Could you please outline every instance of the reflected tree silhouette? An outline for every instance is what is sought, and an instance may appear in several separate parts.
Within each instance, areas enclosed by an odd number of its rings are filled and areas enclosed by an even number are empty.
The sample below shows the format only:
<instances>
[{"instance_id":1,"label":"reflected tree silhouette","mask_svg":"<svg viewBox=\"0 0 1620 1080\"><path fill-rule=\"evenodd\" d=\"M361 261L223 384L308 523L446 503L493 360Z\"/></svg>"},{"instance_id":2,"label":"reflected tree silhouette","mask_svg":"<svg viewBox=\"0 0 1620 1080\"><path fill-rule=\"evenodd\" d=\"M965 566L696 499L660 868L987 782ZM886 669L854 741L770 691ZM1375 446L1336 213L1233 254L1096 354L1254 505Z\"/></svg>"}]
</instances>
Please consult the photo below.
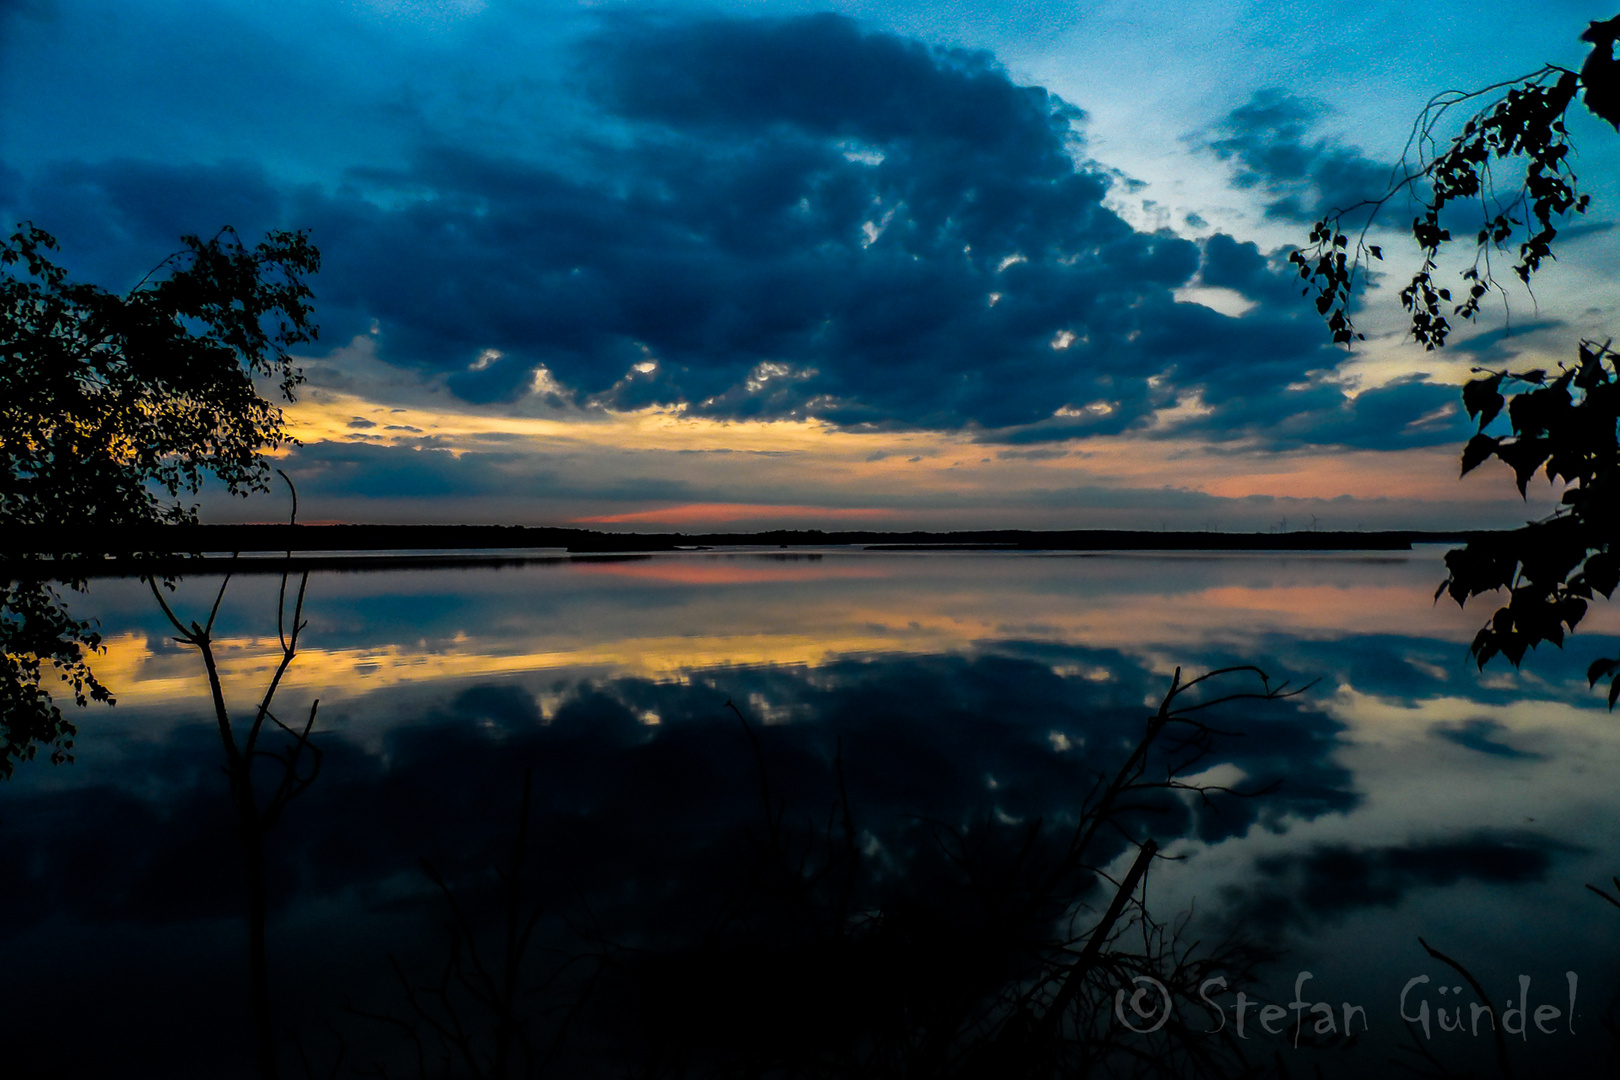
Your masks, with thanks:
<instances>
[{"instance_id":1,"label":"reflected tree silhouette","mask_svg":"<svg viewBox=\"0 0 1620 1080\"><path fill-rule=\"evenodd\" d=\"M448 916L449 955L430 978L415 977L393 958L404 1008L351 1010L396 1032L410 1046L410 1062L373 1060L365 1075L501 1077L616 1075L647 1077L1071 1077L1087 1075L1232 1077L1270 1075L1268 1066L1248 1061L1232 1034L1208 1035L1198 990L1218 972L1236 990L1271 953L1236 939L1208 948L1184 940L1186 919L1164 925L1147 909L1146 877L1160 853L1152 822L1176 801L1259 797L1273 787L1236 791L1194 778L1225 731L1207 722L1205 710L1277 702L1304 692L1271 683L1259 668L1238 665L1187 679L1177 669L1157 709L1112 767L1092 770L1089 792L1073 821L913 820L909 831L878 834L860 823L847 782L841 741L832 748L835 789L820 812L797 811L773 781L771 736L727 700L751 754L759 807L729 870L715 876L708 913L675 934L604 928L588 920L570 930L576 945L545 965L532 955L541 908L523 895L531 780L526 774L514 845L481 925L457 887L424 863ZM1175 1002L1174 1015L1145 1034L1124 1025L1147 1026L1122 1003L1141 978L1155 980ZM1238 678L1254 683L1221 693Z\"/></svg>"},{"instance_id":2,"label":"reflected tree silhouette","mask_svg":"<svg viewBox=\"0 0 1620 1080\"><path fill-rule=\"evenodd\" d=\"M526 895L523 870L527 859L533 772L526 770L511 857L507 867L497 870L501 931L496 949L489 953L479 951L479 929L442 873L426 858L420 864L442 898L448 913L449 956L435 978L422 983L411 978L393 954L389 959L408 1007L405 1017L350 1007L349 1012L397 1030L413 1052L418 1075L430 1076L430 1063L441 1075L493 1080L543 1075L568 1033L568 1020L558 1025L549 1046L542 1048L531 1032L540 1018L529 1015L524 1001L546 990L579 961L589 964L596 958L586 955L564 964L539 986L524 985L524 968L543 908ZM363 1075L389 1076L387 1065L374 1061L370 1067L357 1070ZM588 997L591 982L588 977L573 1005Z\"/></svg>"},{"instance_id":3,"label":"reflected tree silhouette","mask_svg":"<svg viewBox=\"0 0 1620 1080\"><path fill-rule=\"evenodd\" d=\"M1419 936L1418 943L1430 957L1448 966L1462 977L1475 996L1479 1007L1487 1018L1492 1037L1493 1051L1497 1068L1503 1080L1512 1080L1513 1075L1501 1016L1497 1011L1489 995L1474 974L1461 963L1437 949ZM1412 1043L1412 1047L1400 1047L1421 1062L1419 1066L1403 1065L1404 1070L1421 1077L1430 1077L1440 1080L1458 1075L1445 1066L1427 1046L1417 1038L1410 1021L1406 1021L1407 1029Z\"/></svg>"}]
</instances>

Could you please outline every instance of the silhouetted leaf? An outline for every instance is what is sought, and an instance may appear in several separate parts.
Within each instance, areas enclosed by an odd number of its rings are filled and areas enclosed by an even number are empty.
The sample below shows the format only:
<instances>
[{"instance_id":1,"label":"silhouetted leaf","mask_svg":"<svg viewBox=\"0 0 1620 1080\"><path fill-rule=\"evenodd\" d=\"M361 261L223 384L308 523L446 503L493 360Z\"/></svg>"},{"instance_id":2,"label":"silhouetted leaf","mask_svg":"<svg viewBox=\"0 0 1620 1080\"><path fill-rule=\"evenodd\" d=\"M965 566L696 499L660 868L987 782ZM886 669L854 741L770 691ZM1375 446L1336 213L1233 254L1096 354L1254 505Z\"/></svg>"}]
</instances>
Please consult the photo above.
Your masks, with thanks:
<instances>
[{"instance_id":1,"label":"silhouetted leaf","mask_svg":"<svg viewBox=\"0 0 1620 1080\"><path fill-rule=\"evenodd\" d=\"M1465 475L1495 453L1501 440L1478 433L1467 442L1461 457L1461 474Z\"/></svg>"},{"instance_id":2,"label":"silhouetted leaf","mask_svg":"<svg viewBox=\"0 0 1620 1080\"><path fill-rule=\"evenodd\" d=\"M1584 577L1591 587L1606 597L1610 596L1620 583L1620 556L1607 552L1597 552L1587 558L1583 571Z\"/></svg>"},{"instance_id":3,"label":"silhouetted leaf","mask_svg":"<svg viewBox=\"0 0 1620 1080\"><path fill-rule=\"evenodd\" d=\"M1470 418L1478 417L1478 425L1482 429L1498 415L1506 402L1500 391L1503 375L1499 373L1482 379L1473 380L1464 385L1462 395L1464 404Z\"/></svg>"},{"instance_id":4,"label":"silhouetted leaf","mask_svg":"<svg viewBox=\"0 0 1620 1080\"><path fill-rule=\"evenodd\" d=\"M1516 483L1521 495L1525 497L1528 482L1547 459L1549 452L1547 439L1521 437L1513 441L1499 443L1496 449L1496 456L1514 469Z\"/></svg>"},{"instance_id":5,"label":"silhouetted leaf","mask_svg":"<svg viewBox=\"0 0 1620 1080\"><path fill-rule=\"evenodd\" d=\"M1613 674L1620 665L1620 659L1601 658L1592 662L1586 670L1590 688L1601 678Z\"/></svg>"}]
</instances>

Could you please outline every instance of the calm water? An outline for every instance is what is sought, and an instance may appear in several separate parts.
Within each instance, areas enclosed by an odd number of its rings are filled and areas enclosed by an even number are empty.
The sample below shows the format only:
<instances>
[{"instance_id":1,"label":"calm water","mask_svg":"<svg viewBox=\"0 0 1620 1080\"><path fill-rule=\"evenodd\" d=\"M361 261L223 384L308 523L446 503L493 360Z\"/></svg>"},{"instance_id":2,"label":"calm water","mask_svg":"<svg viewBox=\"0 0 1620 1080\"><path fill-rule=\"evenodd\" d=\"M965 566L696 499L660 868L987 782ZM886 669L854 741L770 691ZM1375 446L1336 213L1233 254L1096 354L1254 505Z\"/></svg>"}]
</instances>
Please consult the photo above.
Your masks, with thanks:
<instances>
[{"instance_id":1,"label":"calm water","mask_svg":"<svg viewBox=\"0 0 1620 1080\"><path fill-rule=\"evenodd\" d=\"M1303 1001L1359 1005L1357 1046L1293 1044L1293 1011L1267 1031L1250 1008L1240 1049L1266 1063L1280 1050L1292 1075L1356 1075L1419 1043L1450 1067L1490 1064L1491 1036L1403 1025L1398 1002L1408 980L1407 1015L1453 1007L1460 978L1424 953L1418 937L1467 965L1497 1003L1556 1008L1507 1041L1516 1060L1604 1062L1612 1041L1601 1025L1616 989L1620 912L1583 887L1620 874L1620 725L1582 677L1587 661L1620 646L1620 616L1600 607L1566 651L1536 654L1523 672L1472 669L1465 646L1490 610L1433 604L1441 550L1387 557L826 552L686 553L633 560L550 560L521 567L312 575L305 643L276 699L280 716L301 716L318 696L323 774L272 833L270 950L279 1021L321 1074L379 1061L414 1076L402 1032L432 1035L401 987L434 987L452 955L451 910L421 866L428 859L478 928L502 923L494 867L509 865L525 769L534 777L523 912L540 907L522 998L538 1034L569 1030L559 1007L579 1001L636 1021L637 1043L581 1020L552 1063L564 1075L648 1070L671 1036L741 1046L715 1015L740 1016L793 1040L819 1005L760 974L793 972L796 953L738 962L750 932L780 942L769 876L795 858L812 874L845 841L863 869L835 927L785 932L793 941L846 939L851 921L929 908L976 851L1017 853L1021 837L1067 835L1097 774L1119 768L1179 666L1189 673L1246 663L1311 690L1282 702L1236 702L1209 715L1223 731L1194 778L1240 790L1280 785L1257 799L1151 793L1087 854L1117 877L1149 835L1171 856L1148 873L1148 910L1206 948L1234 934L1274 952L1247 995L1287 1005L1304 970ZM98 618L110 649L97 668L119 704L83 713L76 764L28 766L0 790L0 1004L12 1030L38 1033L21 1052L25 1075L245 1076L248 1057L243 891L218 740L197 655L171 641L152 597L136 582L96 581L76 610ZM218 642L228 700L245 712L276 662L274 576L234 579L223 603ZM912 944L950 980L968 961L952 914ZM180 609L201 618L219 579L182 582ZM814 998L860 1001L870 985L840 985L824 962ZM1112 893L1076 887L1081 930ZM1216 1004L1234 1035L1235 995L1215 989ZM723 965L701 950L719 940L730 950Z\"/></svg>"}]
</instances>

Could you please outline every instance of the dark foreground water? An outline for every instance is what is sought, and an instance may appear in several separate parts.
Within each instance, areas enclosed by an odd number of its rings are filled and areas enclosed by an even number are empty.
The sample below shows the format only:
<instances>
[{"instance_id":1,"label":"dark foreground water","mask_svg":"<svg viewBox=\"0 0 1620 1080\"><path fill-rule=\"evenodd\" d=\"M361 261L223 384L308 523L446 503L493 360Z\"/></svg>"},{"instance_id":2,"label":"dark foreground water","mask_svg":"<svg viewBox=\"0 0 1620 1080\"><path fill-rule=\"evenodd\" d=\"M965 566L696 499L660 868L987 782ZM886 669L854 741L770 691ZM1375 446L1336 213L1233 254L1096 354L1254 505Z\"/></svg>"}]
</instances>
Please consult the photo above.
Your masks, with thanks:
<instances>
[{"instance_id":1,"label":"dark foreground water","mask_svg":"<svg viewBox=\"0 0 1620 1080\"><path fill-rule=\"evenodd\" d=\"M1433 605L1440 551L1401 556L906 554L831 550L544 562L516 568L313 575L305 645L276 697L278 716L301 716L318 696L322 775L271 832L269 950L285 1075L490 1075L503 1012L513 1025L511 1075L634 1076L1106 1074L1364 1076L1406 1065L1497 1075L1497 1045L1473 987L1419 945L1419 937L1467 968L1493 1003L1517 1074L1603 1075L1614 1043L1605 1025L1620 973L1620 911L1589 890L1620 872L1620 725L1584 682L1587 661L1620 645L1620 621L1601 610L1565 650L1535 655L1524 671L1473 671L1464 647L1489 611ZM153 599L136 582L96 581L77 610L98 616L111 649L98 668L120 703L83 712L76 764L28 766L0 790L0 1076L251 1076L243 880L219 738L197 654L172 642ZM1151 788L1124 797L1077 858L1069 844L1097 816L1097 782L1125 764L1178 666L1188 673L1249 664L1310 691L1282 701L1239 701L1211 710L1208 753L1164 738L1148 749L1143 777L1263 795ZM261 693L276 661L274 576L232 581L217 635L228 700L242 714ZM1116 888L1146 838L1166 853L1146 874L1146 915L1131 907L1040 1057L1018 1023L1036 1027ZM202 617L219 579L194 578L177 592L187 617ZM1239 672L1200 690L1259 690Z\"/></svg>"}]
</instances>

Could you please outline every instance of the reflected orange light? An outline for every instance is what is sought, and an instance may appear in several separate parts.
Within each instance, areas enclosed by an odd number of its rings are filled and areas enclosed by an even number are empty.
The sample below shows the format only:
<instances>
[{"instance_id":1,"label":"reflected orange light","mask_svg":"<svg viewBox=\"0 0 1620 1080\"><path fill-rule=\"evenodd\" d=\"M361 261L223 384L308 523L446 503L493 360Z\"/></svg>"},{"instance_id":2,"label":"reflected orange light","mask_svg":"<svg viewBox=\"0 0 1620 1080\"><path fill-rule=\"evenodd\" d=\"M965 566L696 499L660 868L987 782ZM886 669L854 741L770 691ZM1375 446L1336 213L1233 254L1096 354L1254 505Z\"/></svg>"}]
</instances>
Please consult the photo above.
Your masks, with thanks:
<instances>
[{"instance_id":1,"label":"reflected orange light","mask_svg":"<svg viewBox=\"0 0 1620 1080\"><path fill-rule=\"evenodd\" d=\"M565 672L666 679L733 666L819 666L843 658L973 652L1002 641L1042 641L1118 650L1166 671L1211 648L1248 650L1261 632L1319 641L1369 633L1455 643L1454 660L1434 667L1435 678L1473 678L1464 646L1500 599L1480 596L1466 611L1432 593L1443 571L1437 551L1377 559L962 556L830 551L817 561L778 561L773 554L683 553L625 562L585 561L539 566L501 577L473 575L446 586L435 575L403 576L378 581L381 596L438 595L468 585L465 618L422 631L407 622L362 644L348 639L345 607L364 604L367 592L340 575L322 579L315 591L338 615L314 628L283 683L283 692L333 702L387 687ZM206 711L208 690L196 653L164 646L146 634L109 626L96 669L127 709L169 709L189 701ZM274 635L217 636L216 654L231 704L249 708L272 676L281 651ZM1620 604L1599 606L1581 630L1595 635L1620 631ZM498 605L485 614L486 595L531 594L537 602L534 616ZM1131 583L1162 576L1166 590L1145 594ZM642 603L657 586L686 589Z\"/></svg>"},{"instance_id":2,"label":"reflected orange light","mask_svg":"<svg viewBox=\"0 0 1620 1080\"><path fill-rule=\"evenodd\" d=\"M589 575L606 575L685 585L751 584L777 582L822 580L832 578L876 578L886 576L877 568L819 566L747 567L721 564L683 563L579 563L577 572Z\"/></svg>"},{"instance_id":3,"label":"reflected orange light","mask_svg":"<svg viewBox=\"0 0 1620 1080\"><path fill-rule=\"evenodd\" d=\"M1245 610L1252 613L1285 616L1290 626L1358 626L1380 621L1393 612L1404 618L1434 604L1426 590L1402 585L1345 587L1328 585L1257 588L1236 586L1209 588L1196 594L1196 603L1202 607Z\"/></svg>"}]
</instances>

